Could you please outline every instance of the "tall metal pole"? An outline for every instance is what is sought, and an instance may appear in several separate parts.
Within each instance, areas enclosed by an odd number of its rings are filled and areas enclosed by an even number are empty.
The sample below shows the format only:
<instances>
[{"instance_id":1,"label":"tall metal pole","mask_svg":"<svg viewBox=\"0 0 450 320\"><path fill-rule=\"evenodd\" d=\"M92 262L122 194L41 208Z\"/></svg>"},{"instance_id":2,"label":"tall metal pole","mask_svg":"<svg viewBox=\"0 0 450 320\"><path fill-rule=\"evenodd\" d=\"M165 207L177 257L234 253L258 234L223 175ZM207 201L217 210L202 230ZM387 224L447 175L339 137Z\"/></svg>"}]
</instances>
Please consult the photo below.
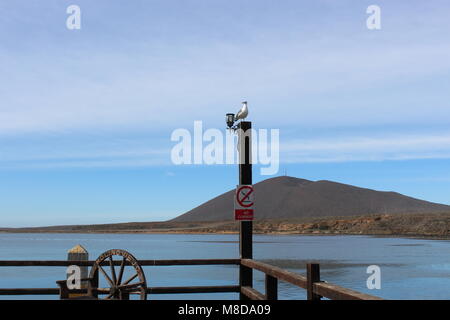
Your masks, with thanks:
<instances>
[{"instance_id":1,"label":"tall metal pole","mask_svg":"<svg viewBox=\"0 0 450 320\"><path fill-rule=\"evenodd\" d=\"M239 134L239 138L238 136L240 146L239 149L240 154L239 157L241 160L239 164L239 185L252 185L251 141L251 122L246 121L242 121L238 124ZM252 230L253 225L252 221L240 221L240 236L239 240L240 246L240 259L253 259ZM246 286L253 287L253 274L252 269L241 265L240 268L239 280L240 286ZM243 300L247 298L241 292L240 299Z\"/></svg>"}]
</instances>

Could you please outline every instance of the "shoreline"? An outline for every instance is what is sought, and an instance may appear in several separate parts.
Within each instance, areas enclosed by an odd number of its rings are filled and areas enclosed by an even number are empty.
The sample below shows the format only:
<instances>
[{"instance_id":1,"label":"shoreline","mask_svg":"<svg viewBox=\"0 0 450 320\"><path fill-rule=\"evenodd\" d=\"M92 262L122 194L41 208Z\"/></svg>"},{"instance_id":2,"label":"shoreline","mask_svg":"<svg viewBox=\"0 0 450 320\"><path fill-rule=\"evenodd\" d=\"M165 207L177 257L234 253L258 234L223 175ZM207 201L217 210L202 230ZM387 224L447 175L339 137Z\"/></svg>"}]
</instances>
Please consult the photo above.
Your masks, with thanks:
<instances>
[{"instance_id":1,"label":"shoreline","mask_svg":"<svg viewBox=\"0 0 450 320\"><path fill-rule=\"evenodd\" d=\"M395 237L440 240L450 240L450 213L421 214L398 214L392 215L382 214L336 217L307 217L295 219L285 219L253 220L253 235L285 235L326 236L356 236ZM208 234L239 234L239 222L232 220L225 221L175 222L170 221L160 222L133 222L109 224L83 225L71 225L40 227L16 228L0 228L0 233L56 233L79 234Z\"/></svg>"},{"instance_id":2,"label":"shoreline","mask_svg":"<svg viewBox=\"0 0 450 320\"><path fill-rule=\"evenodd\" d=\"M264 236L322 236L320 237L327 236L331 237L340 236L363 236L377 238L402 238L407 239L430 240L450 241L450 236L410 234L392 234L350 233L305 233L283 232L253 232L253 235ZM158 235L213 235L239 235L239 232L206 232L168 231L157 231L153 232L149 231L142 232L124 231L85 231L81 232L73 231L30 231L26 232L22 231L15 231L11 232L5 231L0 231L0 234L86 234L96 234L100 235L105 234L110 234L127 235L131 234L140 235L149 235L153 234Z\"/></svg>"}]
</instances>

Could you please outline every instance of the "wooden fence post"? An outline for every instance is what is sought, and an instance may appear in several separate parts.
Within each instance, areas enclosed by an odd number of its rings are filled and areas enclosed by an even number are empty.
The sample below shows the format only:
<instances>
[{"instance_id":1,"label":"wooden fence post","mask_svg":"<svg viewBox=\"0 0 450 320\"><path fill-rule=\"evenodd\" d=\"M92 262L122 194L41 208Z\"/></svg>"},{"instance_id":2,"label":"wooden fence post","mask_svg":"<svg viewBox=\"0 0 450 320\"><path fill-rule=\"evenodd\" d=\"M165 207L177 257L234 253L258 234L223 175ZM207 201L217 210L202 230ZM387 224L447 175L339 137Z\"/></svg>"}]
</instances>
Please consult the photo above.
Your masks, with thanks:
<instances>
[{"instance_id":1,"label":"wooden fence post","mask_svg":"<svg viewBox=\"0 0 450 320\"><path fill-rule=\"evenodd\" d=\"M59 295L61 300L65 299L69 299L69 291L67 285L67 280L60 280L56 281L59 287Z\"/></svg>"},{"instance_id":2,"label":"wooden fence post","mask_svg":"<svg viewBox=\"0 0 450 320\"><path fill-rule=\"evenodd\" d=\"M89 259L89 255L86 249L80 245L79 244L69 250L68 251L68 261L88 261ZM88 267L86 266L78 266L80 269L80 279L84 279L88 278ZM86 281L82 281L81 284L81 289L86 289L88 285ZM70 295L69 293L69 298L77 297L78 296L83 295L81 294L77 294L71 293Z\"/></svg>"},{"instance_id":3,"label":"wooden fence post","mask_svg":"<svg viewBox=\"0 0 450 320\"><path fill-rule=\"evenodd\" d=\"M95 297L93 298L98 298L98 291L96 290L92 290L94 287L95 289L99 287L99 271L97 267L97 269L94 273L93 277L91 280L91 285L88 289L88 296Z\"/></svg>"},{"instance_id":4,"label":"wooden fence post","mask_svg":"<svg viewBox=\"0 0 450 320\"><path fill-rule=\"evenodd\" d=\"M318 264L313 264L309 263L311 264L307 264L307 299L310 300L320 300L321 296L314 293L314 283L319 282L320 282L320 265Z\"/></svg>"},{"instance_id":5,"label":"wooden fence post","mask_svg":"<svg viewBox=\"0 0 450 320\"><path fill-rule=\"evenodd\" d=\"M269 300L277 300L278 298L278 279L267 274L265 276L265 285L266 299Z\"/></svg>"}]
</instances>

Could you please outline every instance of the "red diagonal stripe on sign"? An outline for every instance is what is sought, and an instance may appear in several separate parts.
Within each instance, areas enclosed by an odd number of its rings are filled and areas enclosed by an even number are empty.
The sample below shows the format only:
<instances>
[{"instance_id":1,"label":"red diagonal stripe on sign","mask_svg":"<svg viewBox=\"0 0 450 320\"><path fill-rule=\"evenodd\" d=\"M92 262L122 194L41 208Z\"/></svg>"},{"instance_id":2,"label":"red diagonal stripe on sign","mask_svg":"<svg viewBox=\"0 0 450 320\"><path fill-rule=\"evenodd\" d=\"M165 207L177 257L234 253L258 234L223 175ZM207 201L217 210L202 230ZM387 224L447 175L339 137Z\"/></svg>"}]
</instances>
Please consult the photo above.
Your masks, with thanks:
<instances>
[{"instance_id":1,"label":"red diagonal stripe on sign","mask_svg":"<svg viewBox=\"0 0 450 320\"><path fill-rule=\"evenodd\" d=\"M248 207L252 206L253 203L247 204L243 204L243 200L244 202L253 192L254 191L253 188L245 186L243 187L241 187L238 191L238 195L237 200L240 205L244 207ZM249 189L250 191L241 199L239 199L239 195L242 189Z\"/></svg>"}]
</instances>

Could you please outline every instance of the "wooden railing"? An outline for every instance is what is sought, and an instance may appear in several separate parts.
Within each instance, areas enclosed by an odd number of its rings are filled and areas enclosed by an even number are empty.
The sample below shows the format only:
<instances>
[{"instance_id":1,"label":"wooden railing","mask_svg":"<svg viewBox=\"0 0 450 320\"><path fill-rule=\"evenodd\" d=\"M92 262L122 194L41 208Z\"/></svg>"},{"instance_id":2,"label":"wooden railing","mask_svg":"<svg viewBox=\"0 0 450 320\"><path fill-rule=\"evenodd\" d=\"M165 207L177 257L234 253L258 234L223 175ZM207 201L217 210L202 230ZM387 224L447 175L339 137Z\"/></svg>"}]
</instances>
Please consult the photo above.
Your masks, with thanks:
<instances>
[{"instance_id":1,"label":"wooden railing","mask_svg":"<svg viewBox=\"0 0 450 320\"><path fill-rule=\"evenodd\" d=\"M250 259L241 259L241 265L263 272L265 275L265 295L249 287L241 287L241 293L253 300L276 300L278 297L278 280L289 283L307 290L307 300L319 300L323 297L334 300L382 300L381 298L374 296L362 293L325 282L320 280L320 264L307 264L307 277L268 264Z\"/></svg>"},{"instance_id":2,"label":"wooden railing","mask_svg":"<svg viewBox=\"0 0 450 320\"><path fill-rule=\"evenodd\" d=\"M192 260L139 260L140 266L166 266L211 265L238 265L260 271L265 274L265 295L252 287L235 285L219 286L197 286L175 287L147 287L147 293L152 294L204 293L215 293L232 292L239 293L249 299L254 300L278 300L278 281L283 281L307 290L307 300L319 300L323 297L339 300L380 300L381 298L359 292L324 282L320 280L320 269L319 264L307 264L307 276L305 276L292 272L261 262L250 259L194 259ZM69 261L65 260L27 261L21 261L5 260L0 262L0 267L5 267L60 266L60 267L73 265L82 266L92 266L95 261ZM56 295L60 294L60 289L56 288L0 288L0 295ZM73 291L75 293L86 293L86 288ZM119 265L119 260L114 265Z\"/></svg>"},{"instance_id":3,"label":"wooden railing","mask_svg":"<svg viewBox=\"0 0 450 320\"><path fill-rule=\"evenodd\" d=\"M240 287L236 285L226 286L200 286L178 287L147 287L147 293L152 294L169 294L192 293L212 293L235 292L240 292ZM240 265L240 259L189 259L187 260L139 260L140 266L174 266L217 265ZM46 267L61 267L73 265L81 266L92 266L95 261L43 260L30 260L26 261L22 260L4 260L0 262L0 267L30 267L35 266ZM0 288L0 295L55 295L60 294L60 288ZM86 289L73 290L73 293L86 293ZM118 267L120 264L120 260L113 263ZM106 262L101 265L109 265Z\"/></svg>"}]
</instances>

